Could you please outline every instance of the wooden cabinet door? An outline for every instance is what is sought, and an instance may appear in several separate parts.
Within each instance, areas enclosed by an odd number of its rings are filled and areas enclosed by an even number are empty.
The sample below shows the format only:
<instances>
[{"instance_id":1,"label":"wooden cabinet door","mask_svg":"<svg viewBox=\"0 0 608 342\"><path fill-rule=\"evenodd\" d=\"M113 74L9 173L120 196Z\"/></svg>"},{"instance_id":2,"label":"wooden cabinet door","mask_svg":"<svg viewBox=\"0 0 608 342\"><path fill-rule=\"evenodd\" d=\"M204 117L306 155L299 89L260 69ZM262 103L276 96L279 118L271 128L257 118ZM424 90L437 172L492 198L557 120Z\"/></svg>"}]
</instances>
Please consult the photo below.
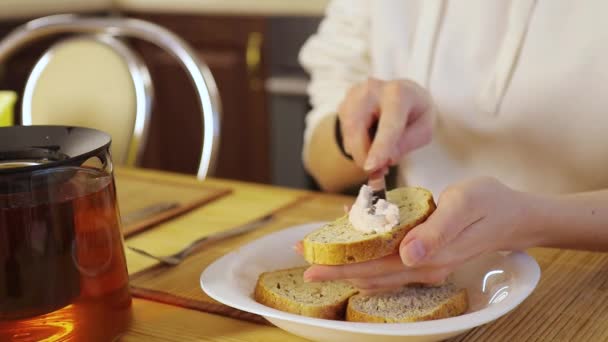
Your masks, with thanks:
<instances>
[{"instance_id":1,"label":"wooden cabinet door","mask_svg":"<svg viewBox=\"0 0 608 342\"><path fill-rule=\"evenodd\" d=\"M262 19L249 18L245 19L172 15L139 16L171 30L190 43L204 62L209 66L219 89L222 110L220 143L217 168L213 176L218 177L266 183L270 181L270 124L265 91L262 86L264 77L263 46L251 46L253 37L259 38L263 35L264 23ZM144 158L144 166L185 173L195 173L198 167L202 135L202 119L197 105L196 94L182 68L165 53L148 44L137 42L133 44L141 54L150 70L155 89L155 99L151 121L150 136ZM252 70L251 61L247 62L247 53L252 53L251 48L258 49L259 58L256 70Z\"/></svg>"}]
</instances>

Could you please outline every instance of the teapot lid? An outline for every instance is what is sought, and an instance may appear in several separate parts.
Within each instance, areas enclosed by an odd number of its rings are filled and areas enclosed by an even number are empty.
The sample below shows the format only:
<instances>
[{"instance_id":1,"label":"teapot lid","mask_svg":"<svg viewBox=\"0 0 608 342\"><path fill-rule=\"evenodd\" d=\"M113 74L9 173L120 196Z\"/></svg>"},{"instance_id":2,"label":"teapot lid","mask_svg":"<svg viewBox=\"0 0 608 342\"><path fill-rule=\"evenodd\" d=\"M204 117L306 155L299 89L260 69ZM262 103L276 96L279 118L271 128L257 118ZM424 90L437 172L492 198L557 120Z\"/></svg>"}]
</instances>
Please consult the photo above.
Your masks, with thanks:
<instances>
[{"instance_id":1,"label":"teapot lid","mask_svg":"<svg viewBox=\"0 0 608 342\"><path fill-rule=\"evenodd\" d=\"M80 127L32 125L34 126L22 126L0 127L0 175L7 174L25 173L62 166L79 166L90 158L98 155L104 150L108 149L111 143L111 139L109 135L101 131L89 128Z\"/></svg>"}]
</instances>

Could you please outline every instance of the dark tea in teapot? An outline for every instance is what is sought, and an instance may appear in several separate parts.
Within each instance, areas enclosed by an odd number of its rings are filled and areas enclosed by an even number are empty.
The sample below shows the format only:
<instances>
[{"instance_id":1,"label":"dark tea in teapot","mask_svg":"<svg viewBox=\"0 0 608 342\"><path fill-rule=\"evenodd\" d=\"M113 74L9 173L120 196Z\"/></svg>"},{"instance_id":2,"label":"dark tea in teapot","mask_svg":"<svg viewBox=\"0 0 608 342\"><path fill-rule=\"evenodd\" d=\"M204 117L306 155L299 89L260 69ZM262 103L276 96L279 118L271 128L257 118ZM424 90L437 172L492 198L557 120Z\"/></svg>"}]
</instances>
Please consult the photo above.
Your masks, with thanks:
<instances>
[{"instance_id":1,"label":"dark tea in teapot","mask_svg":"<svg viewBox=\"0 0 608 342\"><path fill-rule=\"evenodd\" d=\"M130 319L131 298L129 292L127 271L112 172L103 148L94 158L102 160L103 167L99 169L83 166L59 165L23 173L30 162L0 161L0 201L0 341L112 341L127 329ZM32 162L32 166L40 165Z\"/></svg>"}]
</instances>

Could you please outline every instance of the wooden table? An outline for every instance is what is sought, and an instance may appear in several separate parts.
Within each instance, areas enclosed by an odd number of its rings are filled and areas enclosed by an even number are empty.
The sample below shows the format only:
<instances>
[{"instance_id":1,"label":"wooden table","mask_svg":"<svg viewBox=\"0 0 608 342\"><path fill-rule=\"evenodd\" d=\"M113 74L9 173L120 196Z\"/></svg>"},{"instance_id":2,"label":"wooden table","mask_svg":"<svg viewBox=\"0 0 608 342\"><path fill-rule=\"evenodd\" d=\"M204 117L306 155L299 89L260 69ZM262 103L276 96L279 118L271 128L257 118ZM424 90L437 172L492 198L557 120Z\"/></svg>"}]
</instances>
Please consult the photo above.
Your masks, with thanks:
<instances>
[{"instance_id":1,"label":"wooden table","mask_svg":"<svg viewBox=\"0 0 608 342\"><path fill-rule=\"evenodd\" d=\"M535 248L528 251L539 262L542 272L541 282L531 296L512 312L496 321L457 337L452 341L497 341L501 340L516 341L608 341L608 255L603 253L580 252L552 249ZM297 341L302 340L275 327L256 324L170 305L134 298L133 303L134 321L130 329L120 340L127 341ZM303 205L300 210L300 204L313 199L330 207L336 207L336 196L244 183L210 179L205 182L211 185L229 187L234 190L227 198L218 200L214 205L221 209L238 199L230 196L250 196L254 194L270 198L288 193L295 196L291 212L316 220L310 206ZM139 170L130 170L145 176L153 175L181 182L196 182L193 177ZM210 218L221 222L223 215L247 215L247 208L217 210L218 217ZM189 214L196 219L197 210Z\"/></svg>"}]
</instances>

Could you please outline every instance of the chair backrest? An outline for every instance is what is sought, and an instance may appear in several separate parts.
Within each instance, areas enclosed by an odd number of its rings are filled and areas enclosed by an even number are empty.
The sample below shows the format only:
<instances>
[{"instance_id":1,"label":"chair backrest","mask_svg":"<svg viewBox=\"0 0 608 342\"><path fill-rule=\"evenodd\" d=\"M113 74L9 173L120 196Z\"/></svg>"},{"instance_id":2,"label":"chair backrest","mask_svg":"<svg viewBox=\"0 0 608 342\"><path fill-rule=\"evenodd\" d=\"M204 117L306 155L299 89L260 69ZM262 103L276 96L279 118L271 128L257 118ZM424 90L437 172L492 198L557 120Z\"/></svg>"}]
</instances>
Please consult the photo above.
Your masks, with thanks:
<instances>
[{"instance_id":1,"label":"chair backrest","mask_svg":"<svg viewBox=\"0 0 608 342\"><path fill-rule=\"evenodd\" d=\"M220 120L221 116L219 95L215 81L208 67L185 41L169 31L155 24L140 20L110 17L84 17L73 15L57 15L40 18L29 22L13 31L0 42L0 64L13 53L29 43L51 35L70 33L105 34L115 36L122 36L144 40L159 47L176 59L187 73L197 93L203 121L202 148L197 176L202 180L212 173L215 167L220 136Z\"/></svg>"},{"instance_id":2,"label":"chair backrest","mask_svg":"<svg viewBox=\"0 0 608 342\"><path fill-rule=\"evenodd\" d=\"M37 62L27 81L22 102L22 125L50 124L91 127L107 132L112 136L112 154L114 162L119 165L140 166L147 133L147 124L151 109L152 87L148 71L141 59L121 41L109 35L83 35L62 40L50 47Z\"/></svg>"}]
</instances>

